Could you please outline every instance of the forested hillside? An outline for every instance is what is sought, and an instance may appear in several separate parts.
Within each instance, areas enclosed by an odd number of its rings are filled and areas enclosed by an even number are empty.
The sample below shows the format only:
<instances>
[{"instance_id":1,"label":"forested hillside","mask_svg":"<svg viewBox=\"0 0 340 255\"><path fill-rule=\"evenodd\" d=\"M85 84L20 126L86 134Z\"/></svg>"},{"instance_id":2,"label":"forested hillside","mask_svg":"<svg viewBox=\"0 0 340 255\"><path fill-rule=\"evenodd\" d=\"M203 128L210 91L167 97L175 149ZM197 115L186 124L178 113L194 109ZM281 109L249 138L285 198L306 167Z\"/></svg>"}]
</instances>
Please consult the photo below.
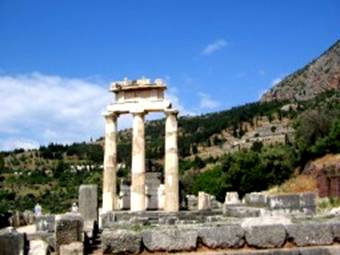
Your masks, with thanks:
<instances>
[{"instance_id":1,"label":"forested hillside","mask_svg":"<svg viewBox=\"0 0 340 255\"><path fill-rule=\"evenodd\" d=\"M318 59L289 76L263 96L261 102L250 103L223 111L190 117L184 116L179 118L178 144L180 160L180 177L182 186L186 192L195 194L201 190L214 194L222 202L226 191L238 191L241 196L248 192L264 190L282 183L293 175L297 175L303 169L307 162L330 153L340 153L340 72L340 58L339 54L340 42L337 42ZM94 141L67 145L52 144L33 150L16 149L10 152L0 152L0 213L16 210L32 209L35 203L40 202L46 211L61 212L70 207L73 201L77 201L78 185L86 183L97 183L101 192L103 151L103 138ZM164 139L165 128L164 119L146 122L146 171L163 171ZM119 131L118 138L118 184L122 178L130 180L131 150L131 129Z\"/></svg>"},{"instance_id":2,"label":"forested hillside","mask_svg":"<svg viewBox=\"0 0 340 255\"><path fill-rule=\"evenodd\" d=\"M306 101L288 109L286 102L251 103L225 111L193 117L179 117L179 133L180 167L181 182L187 193L196 193L202 189L216 196L222 201L226 190L237 190L241 195L251 191L262 190L281 183L290 177L296 169L304 164L309 160L324 154L340 152L340 94L336 92L327 92L312 100ZM48 211L60 212L70 207L72 202L76 200L78 186L83 183L95 183L101 186L103 150L102 139L94 142L65 145L51 144L47 146L43 146L36 150L25 151L20 149L10 152L2 152L0 158L1 179L0 210L3 211L31 209L37 201ZM283 143L264 144L260 141L253 142L251 147L232 151L223 149L223 144L227 143L220 134L226 130L236 138L245 136L244 123L249 123L248 128L256 125L256 120L264 118L273 123L287 118L296 131L295 141ZM147 170L151 171L162 170L164 151L164 120L157 120L146 123ZM120 168L118 174L119 178L129 178L131 154L131 130L124 130L119 132L118 159ZM211 147L218 147L225 153L215 156L203 157L200 151Z\"/></svg>"}]
</instances>

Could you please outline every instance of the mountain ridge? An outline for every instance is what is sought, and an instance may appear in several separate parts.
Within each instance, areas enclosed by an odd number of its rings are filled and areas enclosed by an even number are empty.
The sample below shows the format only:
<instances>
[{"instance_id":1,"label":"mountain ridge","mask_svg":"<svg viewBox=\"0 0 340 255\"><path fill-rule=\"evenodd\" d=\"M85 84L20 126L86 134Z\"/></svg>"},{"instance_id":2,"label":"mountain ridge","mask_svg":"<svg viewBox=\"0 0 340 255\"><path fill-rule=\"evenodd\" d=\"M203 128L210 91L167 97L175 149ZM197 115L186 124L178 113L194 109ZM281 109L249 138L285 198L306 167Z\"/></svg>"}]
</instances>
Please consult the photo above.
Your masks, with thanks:
<instances>
[{"instance_id":1,"label":"mountain ridge","mask_svg":"<svg viewBox=\"0 0 340 255\"><path fill-rule=\"evenodd\" d=\"M337 40L332 46L315 59L308 64L287 76L284 79L274 86L268 91L262 95L260 101L264 102L285 100L296 101L302 101L314 98L314 97L323 92L331 90L340 90L340 40Z\"/></svg>"}]
</instances>

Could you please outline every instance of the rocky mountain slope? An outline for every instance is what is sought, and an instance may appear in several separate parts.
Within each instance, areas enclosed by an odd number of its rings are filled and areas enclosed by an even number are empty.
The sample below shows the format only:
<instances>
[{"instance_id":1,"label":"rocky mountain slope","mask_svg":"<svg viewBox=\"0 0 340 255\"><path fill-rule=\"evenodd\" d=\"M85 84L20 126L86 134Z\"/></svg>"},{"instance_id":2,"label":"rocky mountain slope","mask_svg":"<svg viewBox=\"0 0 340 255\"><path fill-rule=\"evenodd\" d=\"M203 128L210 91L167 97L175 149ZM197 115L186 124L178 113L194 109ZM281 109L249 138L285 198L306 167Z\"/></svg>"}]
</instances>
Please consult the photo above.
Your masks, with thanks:
<instances>
[{"instance_id":1,"label":"rocky mountain slope","mask_svg":"<svg viewBox=\"0 0 340 255\"><path fill-rule=\"evenodd\" d=\"M297 101L310 99L323 92L331 90L340 90L340 40L339 40L315 60L304 67L289 75L263 95L260 102L267 102L275 100L292 100Z\"/></svg>"}]
</instances>

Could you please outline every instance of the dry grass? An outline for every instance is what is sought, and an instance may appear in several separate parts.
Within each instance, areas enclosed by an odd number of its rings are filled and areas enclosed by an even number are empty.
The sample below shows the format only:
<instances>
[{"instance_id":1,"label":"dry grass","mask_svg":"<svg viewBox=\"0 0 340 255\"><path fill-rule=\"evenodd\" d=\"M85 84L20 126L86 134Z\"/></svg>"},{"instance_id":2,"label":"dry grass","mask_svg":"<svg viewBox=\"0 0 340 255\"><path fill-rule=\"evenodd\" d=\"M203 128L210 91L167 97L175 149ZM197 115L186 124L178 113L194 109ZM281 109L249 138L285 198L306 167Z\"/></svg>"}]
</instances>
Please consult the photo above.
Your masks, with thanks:
<instances>
[{"instance_id":1,"label":"dry grass","mask_svg":"<svg viewBox=\"0 0 340 255\"><path fill-rule=\"evenodd\" d=\"M292 178L288 180L279 186L276 186L269 190L268 192L272 194L292 193L313 192L317 190L317 183L315 179L311 176L305 175L299 175L297 176Z\"/></svg>"}]
</instances>

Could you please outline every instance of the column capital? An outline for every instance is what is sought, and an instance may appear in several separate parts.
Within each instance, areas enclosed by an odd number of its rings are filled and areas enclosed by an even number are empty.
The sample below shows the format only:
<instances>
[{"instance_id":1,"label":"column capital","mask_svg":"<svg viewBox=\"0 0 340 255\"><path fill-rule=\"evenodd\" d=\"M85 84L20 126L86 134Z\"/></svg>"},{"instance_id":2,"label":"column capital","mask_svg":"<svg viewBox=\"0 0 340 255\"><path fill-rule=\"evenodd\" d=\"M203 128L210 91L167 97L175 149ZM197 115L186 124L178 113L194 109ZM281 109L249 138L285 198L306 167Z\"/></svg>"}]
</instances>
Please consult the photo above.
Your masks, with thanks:
<instances>
[{"instance_id":1,"label":"column capital","mask_svg":"<svg viewBox=\"0 0 340 255\"><path fill-rule=\"evenodd\" d=\"M139 115L141 115L143 117L148 113L143 110L133 110L129 112L134 116Z\"/></svg>"},{"instance_id":2,"label":"column capital","mask_svg":"<svg viewBox=\"0 0 340 255\"><path fill-rule=\"evenodd\" d=\"M104 113L103 114L104 118L109 121L110 120L115 120L119 117L119 113L113 112L106 112Z\"/></svg>"},{"instance_id":3,"label":"column capital","mask_svg":"<svg viewBox=\"0 0 340 255\"><path fill-rule=\"evenodd\" d=\"M177 116L179 112L177 109L168 109L164 110L165 115L167 116L171 115L175 115L177 118Z\"/></svg>"}]
</instances>

